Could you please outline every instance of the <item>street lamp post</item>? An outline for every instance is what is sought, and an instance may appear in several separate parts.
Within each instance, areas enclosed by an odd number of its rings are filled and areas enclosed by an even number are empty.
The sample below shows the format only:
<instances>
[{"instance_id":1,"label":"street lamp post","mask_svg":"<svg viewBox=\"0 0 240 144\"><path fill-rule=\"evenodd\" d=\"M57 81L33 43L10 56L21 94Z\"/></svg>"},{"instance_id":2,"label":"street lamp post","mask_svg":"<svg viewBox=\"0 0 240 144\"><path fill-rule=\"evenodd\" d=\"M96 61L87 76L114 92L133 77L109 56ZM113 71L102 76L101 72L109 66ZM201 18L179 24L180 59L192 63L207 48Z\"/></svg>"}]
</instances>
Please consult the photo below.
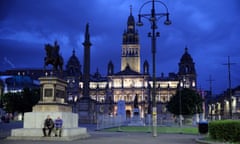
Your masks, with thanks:
<instances>
[{"instance_id":1,"label":"street lamp post","mask_svg":"<svg viewBox=\"0 0 240 144\"><path fill-rule=\"evenodd\" d=\"M183 123L182 108L182 92L186 87L187 89L186 84L186 80L185 75L181 81L180 79L179 92L179 126L182 127Z\"/></svg>"},{"instance_id":2,"label":"street lamp post","mask_svg":"<svg viewBox=\"0 0 240 144\"><path fill-rule=\"evenodd\" d=\"M182 81L180 81L179 88L179 126L182 127L182 118L183 120L182 113L182 89L183 85Z\"/></svg>"},{"instance_id":3,"label":"street lamp post","mask_svg":"<svg viewBox=\"0 0 240 144\"><path fill-rule=\"evenodd\" d=\"M152 133L155 138L157 135L157 116L156 97L156 74L155 63L156 45L156 37L160 37L160 33L155 31L157 29L157 25L156 22L162 17L166 17L166 19L164 23L166 25L170 25L171 23L171 21L169 19L169 15L167 6L162 2L158 0L151 0L153 1L148 1L143 4L140 8L138 16L138 19L137 26L143 26L143 24L141 20L141 18L145 18L150 21L151 25L152 33L149 33L148 36L151 37L152 63L152 78L153 82L152 97ZM166 12L164 13L156 13L155 10L155 2L160 3L165 8ZM152 3L152 7L151 12L150 14L142 14L141 11L144 6L150 3Z\"/></svg>"}]
</instances>

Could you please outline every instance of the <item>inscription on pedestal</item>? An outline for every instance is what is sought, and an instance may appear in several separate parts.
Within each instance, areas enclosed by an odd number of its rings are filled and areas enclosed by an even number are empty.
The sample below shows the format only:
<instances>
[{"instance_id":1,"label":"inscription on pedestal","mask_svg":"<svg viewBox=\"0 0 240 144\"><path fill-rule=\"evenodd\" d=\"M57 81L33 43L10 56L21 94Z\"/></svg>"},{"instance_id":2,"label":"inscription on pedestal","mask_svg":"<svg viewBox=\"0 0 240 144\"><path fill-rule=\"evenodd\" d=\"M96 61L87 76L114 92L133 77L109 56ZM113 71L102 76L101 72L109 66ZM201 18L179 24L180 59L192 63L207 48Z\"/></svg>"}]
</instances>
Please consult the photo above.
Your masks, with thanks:
<instances>
[{"instance_id":1,"label":"inscription on pedestal","mask_svg":"<svg viewBox=\"0 0 240 144\"><path fill-rule=\"evenodd\" d=\"M44 97L53 97L53 89L45 89L44 92Z\"/></svg>"},{"instance_id":2,"label":"inscription on pedestal","mask_svg":"<svg viewBox=\"0 0 240 144\"><path fill-rule=\"evenodd\" d=\"M53 103L51 102L58 103L66 103L67 96L66 93L67 82L63 80L56 77L42 77L40 78L39 78L41 86L42 92L41 99L43 103Z\"/></svg>"}]
</instances>

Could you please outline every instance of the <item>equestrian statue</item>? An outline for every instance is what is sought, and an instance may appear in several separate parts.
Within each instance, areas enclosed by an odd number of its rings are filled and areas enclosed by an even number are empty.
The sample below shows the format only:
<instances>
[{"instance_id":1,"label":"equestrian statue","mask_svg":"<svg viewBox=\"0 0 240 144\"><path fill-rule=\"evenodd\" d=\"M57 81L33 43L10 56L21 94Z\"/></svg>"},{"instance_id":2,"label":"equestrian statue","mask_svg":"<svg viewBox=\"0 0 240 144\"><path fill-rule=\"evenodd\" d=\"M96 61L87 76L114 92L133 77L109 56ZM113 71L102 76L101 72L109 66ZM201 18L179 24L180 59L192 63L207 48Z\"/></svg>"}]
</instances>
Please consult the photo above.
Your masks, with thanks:
<instances>
[{"instance_id":1,"label":"equestrian statue","mask_svg":"<svg viewBox=\"0 0 240 144\"><path fill-rule=\"evenodd\" d=\"M46 69L46 65L47 67L50 63L53 67L53 70L56 71L62 71L63 62L63 58L62 57L59 53L59 48L60 50L59 44L58 46L57 41L55 41L54 44L54 46L53 46L49 44L45 44L46 57L44 59L44 69Z\"/></svg>"}]
</instances>

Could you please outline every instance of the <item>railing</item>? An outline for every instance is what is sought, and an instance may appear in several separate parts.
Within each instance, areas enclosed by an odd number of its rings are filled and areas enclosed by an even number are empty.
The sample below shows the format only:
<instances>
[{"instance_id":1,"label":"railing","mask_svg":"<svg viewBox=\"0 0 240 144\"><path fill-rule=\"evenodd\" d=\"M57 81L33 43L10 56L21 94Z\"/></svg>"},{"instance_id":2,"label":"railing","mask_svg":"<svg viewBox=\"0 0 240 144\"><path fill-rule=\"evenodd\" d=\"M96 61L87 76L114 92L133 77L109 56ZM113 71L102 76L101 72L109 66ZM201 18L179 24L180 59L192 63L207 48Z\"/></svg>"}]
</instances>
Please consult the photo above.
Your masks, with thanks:
<instances>
[{"instance_id":1,"label":"railing","mask_svg":"<svg viewBox=\"0 0 240 144\"><path fill-rule=\"evenodd\" d=\"M98 115L97 124L97 130L99 130L107 128L115 127L119 127L123 125L124 125L125 120L123 120L121 116L113 116L109 115L105 114L107 115Z\"/></svg>"},{"instance_id":2,"label":"railing","mask_svg":"<svg viewBox=\"0 0 240 144\"><path fill-rule=\"evenodd\" d=\"M97 130L100 130L108 128L118 127L130 125L133 120L133 118L124 118L121 116L113 116L105 114L106 115L98 115L97 124ZM169 126L178 125L177 120L173 118L171 114L159 114L158 117L157 122L158 120L158 126ZM147 118L143 118L140 120L144 123L140 125L138 126L151 126L152 123L151 119L151 115L149 115L145 117Z\"/></svg>"}]
</instances>

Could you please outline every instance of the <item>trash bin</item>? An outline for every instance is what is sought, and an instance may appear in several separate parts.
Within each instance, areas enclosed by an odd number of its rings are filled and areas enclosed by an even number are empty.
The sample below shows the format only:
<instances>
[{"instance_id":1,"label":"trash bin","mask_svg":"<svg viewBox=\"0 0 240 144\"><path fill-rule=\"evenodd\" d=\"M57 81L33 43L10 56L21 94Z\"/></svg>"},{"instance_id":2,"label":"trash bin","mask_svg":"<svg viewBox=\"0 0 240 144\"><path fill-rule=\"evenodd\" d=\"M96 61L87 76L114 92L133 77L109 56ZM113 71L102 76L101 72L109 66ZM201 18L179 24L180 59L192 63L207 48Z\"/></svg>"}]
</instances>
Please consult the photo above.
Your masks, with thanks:
<instances>
[{"instance_id":1,"label":"trash bin","mask_svg":"<svg viewBox=\"0 0 240 144\"><path fill-rule=\"evenodd\" d=\"M202 121L198 123L198 130L200 134L207 134L208 132L208 122L206 121Z\"/></svg>"}]
</instances>

